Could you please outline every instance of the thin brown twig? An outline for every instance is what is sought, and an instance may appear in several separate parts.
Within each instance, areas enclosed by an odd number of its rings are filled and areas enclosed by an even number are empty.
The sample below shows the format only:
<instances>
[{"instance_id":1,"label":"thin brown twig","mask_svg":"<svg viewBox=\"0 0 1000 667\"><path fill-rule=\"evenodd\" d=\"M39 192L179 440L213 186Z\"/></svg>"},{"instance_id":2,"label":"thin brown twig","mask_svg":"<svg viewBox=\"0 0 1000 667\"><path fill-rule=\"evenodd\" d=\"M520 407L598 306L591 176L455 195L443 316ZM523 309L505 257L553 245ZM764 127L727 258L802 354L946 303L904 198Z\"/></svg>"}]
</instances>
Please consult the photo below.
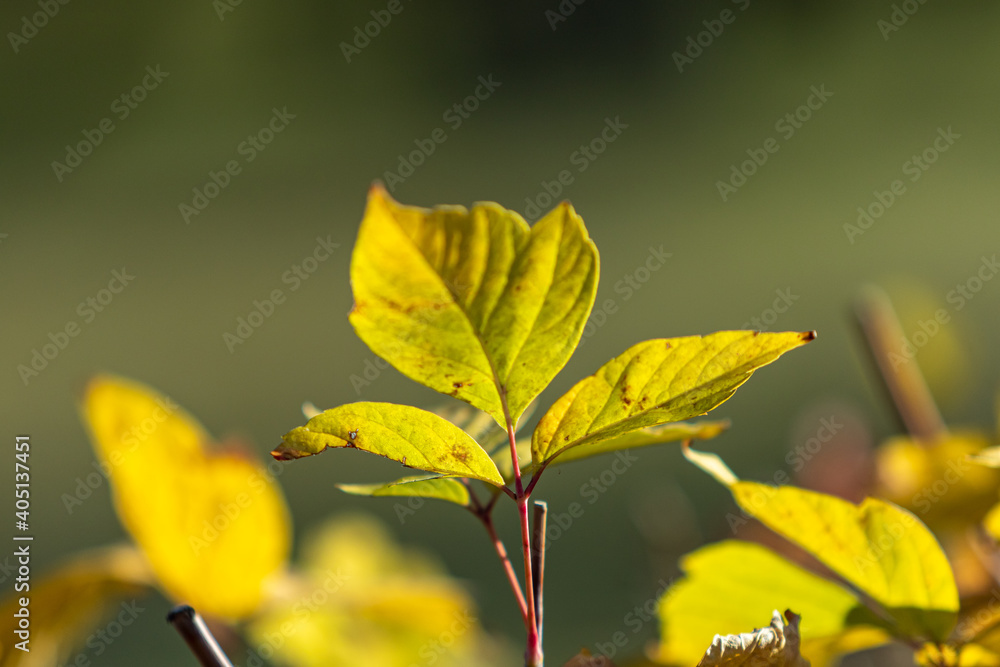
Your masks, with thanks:
<instances>
[{"instance_id":1,"label":"thin brown twig","mask_svg":"<svg viewBox=\"0 0 1000 667\"><path fill-rule=\"evenodd\" d=\"M175 627L199 662L204 667L234 667L199 614L191 606L183 605L175 608L168 614L167 619L169 623Z\"/></svg>"},{"instance_id":2,"label":"thin brown twig","mask_svg":"<svg viewBox=\"0 0 1000 667\"><path fill-rule=\"evenodd\" d=\"M925 442L931 442L946 433L946 427L931 393L915 359L905 357L900 344L905 338L900 322L887 295L879 288L869 286L858 300L855 310L857 320L867 340L870 352L878 368L885 387L905 428L913 438Z\"/></svg>"},{"instance_id":3,"label":"thin brown twig","mask_svg":"<svg viewBox=\"0 0 1000 667\"><path fill-rule=\"evenodd\" d=\"M493 494L490 500L484 508L484 511L488 513L492 512L493 508L500 497L502 493L497 489Z\"/></svg>"}]
</instances>

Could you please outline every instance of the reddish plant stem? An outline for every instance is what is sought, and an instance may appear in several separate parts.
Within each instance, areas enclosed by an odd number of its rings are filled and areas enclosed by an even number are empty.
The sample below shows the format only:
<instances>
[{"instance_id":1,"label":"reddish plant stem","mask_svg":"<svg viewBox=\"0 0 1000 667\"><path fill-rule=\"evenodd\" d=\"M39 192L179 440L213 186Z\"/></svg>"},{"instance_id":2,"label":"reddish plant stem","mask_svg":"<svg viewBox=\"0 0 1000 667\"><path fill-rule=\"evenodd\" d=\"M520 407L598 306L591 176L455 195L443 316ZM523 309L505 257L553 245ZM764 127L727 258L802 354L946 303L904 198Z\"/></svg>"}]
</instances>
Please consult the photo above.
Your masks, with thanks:
<instances>
[{"instance_id":1,"label":"reddish plant stem","mask_svg":"<svg viewBox=\"0 0 1000 667\"><path fill-rule=\"evenodd\" d=\"M518 507L521 525L522 549L524 562L525 582L525 589L528 593L527 598L527 642L525 654L525 667L542 667L542 651L540 646L534 597L532 593L534 589L532 568L530 526L528 514L528 505L529 495L524 493L519 462L516 449L516 439L513 422L509 414L505 414L507 425L507 430L515 480L516 500Z\"/></svg>"},{"instance_id":2,"label":"reddish plant stem","mask_svg":"<svg viewBox=\"0 0 1000 667\"><path fill-rule=\"evenodd\" d=\"M548 465L549 461L546 461L538 468L533 472L532 477L526 489L525 494L530 496L541 475L544 471Z\"/></svg>"}]
</instances>

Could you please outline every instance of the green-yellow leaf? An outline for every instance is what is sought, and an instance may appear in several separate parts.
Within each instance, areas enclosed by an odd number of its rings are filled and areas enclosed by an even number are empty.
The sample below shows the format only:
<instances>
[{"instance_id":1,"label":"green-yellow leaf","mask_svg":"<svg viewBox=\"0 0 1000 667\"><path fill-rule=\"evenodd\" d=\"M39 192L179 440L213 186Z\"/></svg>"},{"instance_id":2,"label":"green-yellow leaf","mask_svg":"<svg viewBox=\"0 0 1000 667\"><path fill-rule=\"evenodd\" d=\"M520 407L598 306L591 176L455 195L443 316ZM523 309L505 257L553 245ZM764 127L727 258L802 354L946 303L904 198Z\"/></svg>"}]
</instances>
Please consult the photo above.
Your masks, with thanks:
<instances>
[{"instance_id":1,"label":"green-yellow leaf","mask_svg":"<svg viewBox=\"0 0 1000 667\"><path fill-rule=\"evenodd\" d=\"M775 360L782 354L815 339L815 333L762 333L750 331L724 331L708 335L646 341L633 346L603 366L593 375L582 380L555 403L539 422L532 439L532 456L536 464L542 464L571 448L595 444L642 428L689 419L704 414L729 398L752 374L754 370Z\"/></svg>"},{"instance_id":2,"label":"green-yellow leaf","mask_svg":"<svg viewBox=\"0 0 1000 667\"><path fill-rule=\"evenodd\" d=\"M878 623L852 593L839 585L810 572L757 544L732 540L706 546L684 557L680 564L686 575L665 593L659 603L662 641L658 652L660 661L674 665L694 665L700 660L716 634L736 634L760 625L773 609L793 609L802 616L800 631L803 642L803 654L817 666L833 656L805 650L810 642L839 636L855 624ZM871 629L872 645L889 640L885 631Z\"/></svg>"},{"instance_id":3,"label":"green-yellow leaf","mask_svg":"<svg viewBox=\"0 0 1000 667\"><path fill-rule=\"evenodd\" d=\"M380 484L337 484L338 489L353 495L372 496L387 496L433 498L443 500L465 506L469 506L470 496L467 487L457 480L452 478L432 476L410 476L392 482Z\"/></svg>"},{"instance_id":4,"label":"green-yellow leaf","mask_svg":"<svg viewBox=\"0 0 1000 667\"><path fill-rule=\"evenodd\" d=\"M913 514L885 501L867 497L859 506L834 496L788 486L774 486L738 480L717 457L687 450L690 459L730 489L739 506L771 529L809 552L833 571L883 606L894 620L902 636L924 636L944 642L955 623L959 604L955 580L948 559L934 536Z\"/></svg>"},{"instance_id":5,"label":"green-yellow leaf","mask_svg":"<svg viewBox=\"0 0 1000 667\"><path fill-rule=\"evenodd\" d=\"M496 485L503 485L503 480L489 456L469 435L446 420L430 412L413 407L388 403L358 402L327 410L283 436L283 443L271 453L276 459L292 459L317 454L329 447L354 448L389 458L409 467L449 476L474 478Z\"/></svg>"},{"instance_id":6,"label":"green-yellow leaf","mask_svg":"<svg viewBox=\"0 0 1000 667\"><path fill-rule=\"evenodd\" d=\"M632 431L619 436L568 449L553 459L550 465L559 465L585 458L596 456L616 451L685 440L702 440L714 438L729 427L729 421L678 422Z\"/></svg>"},{"instance_id":7,"label":"green-yellow leaf","mask_svg":"<svg viewBox=\"0 0 1000 667\"><path fill-rule=\"evenodd\" d=\"M352 257L351 275L355 304L349 318L357 333L373 351L410 378L490 413L501 426L506 427L504 400L513 423L567 362L578 342L595 297L598 278L598 254L580 218L568 203L559 205L530 228L518 214L491 203L479 203L470 210L452 205L431 210L399 205L378 185L371 192Z\"/></svg>"}]
</instances>

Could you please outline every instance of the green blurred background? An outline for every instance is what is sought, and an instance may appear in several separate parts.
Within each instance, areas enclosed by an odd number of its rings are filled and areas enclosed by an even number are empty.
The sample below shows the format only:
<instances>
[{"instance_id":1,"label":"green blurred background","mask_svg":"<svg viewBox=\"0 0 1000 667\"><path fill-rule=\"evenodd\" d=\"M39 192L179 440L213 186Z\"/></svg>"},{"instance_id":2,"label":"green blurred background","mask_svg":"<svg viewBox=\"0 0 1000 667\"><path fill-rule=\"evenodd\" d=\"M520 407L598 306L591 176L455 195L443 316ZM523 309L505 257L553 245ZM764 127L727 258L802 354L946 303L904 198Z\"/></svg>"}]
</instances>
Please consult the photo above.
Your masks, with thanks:
<instances>
[{"instance_id":1,"label":"green blurred background","mask_svg":"<svg viewBox=\"0 0 1000 667\"><path fill-rule=\"evenodd\" d=\"M374 358L347 323L349 255L369 187L440 127L448 138L392 191L402 203L424 205L492 200L523 213L568 169L573 179L555 199L570 198L600 249L603 275L597 304L612 299L618 310L593 332L541 400L544 405L627 346L642 339L740 328L763 316L770 330L819 330L819 340L760 373L715 415L732 418L734 428L711 445L746 477L769 480L835 405L880 438L897 429L868 367L849 313L852 299L870 281L887 286L910 336L941 307L952 319L918 354L948 421L991 426L1000 359L990 343L1000 329L1000 280L986 281L960 311L946 297L999 250L997 166L1000 8L995 2L909 1L906 24L886 33L895 6L888 2L557 3L436 3L402 0L400 13L348 61L342 49L387 2L225 4L209 1L151 4L95 0L65 4L29 39L12 38L40 8L36 1L12 0L0 6L3 145L0 169L0 274L3 280L3 436L32 435L36 574L77 550L123 539L104 484L70 514L61 498L91 471L94 457L75 409L78 393L89 374L103 369L144 381L172 396L217 435L243 435L264 457L284 432L302 423L302 401L328 407L360 399L406 402L433 409L446 400L389 369L363 387L356 381ZM656 633L652 622L633 634L624 617L677 574L676 558L704 542L728 536L729 498L669 446L648 452L591 505L580 487L611 464L600 458L551 473L538 488L556 517L576 500L586 509L551 547L546 580L546 652L554 664L625 629L634 654ZM487 628L521 642L522 627L488 542L470 518L452 507L429 503L402 523L391 502L342 496L333 482L389 480L399 466L347 451L287 465L279 478L291 505L298 539L328 515L361 509L382 516L400 540L432 550L475 590ZM100 664L187 665L187 652L162 620L169 603L161 599L101 657ZM230 352L222 337L276 288L288 297L250 338ZM72 319L83 329L38 376L24 381L17 370ZM178 209L233 159L242 171L189 223ZM780 148L724 201L717 184L771 136ZM58 178L52 166L107 117L115 127L79 166ZM862 234L851 239L845 228L898 178L906 191ZM90 321L76 309L123 267L136 278ZM341 245L295 291L281 277L313 252L319 236ZM903 165L949 128L960 137L914 182ZM295 116L250 163L238 146L267 125L275 107ZM170 74L123 118L114 100L143 82L147 66ZM501 83L459 126L444 113L476 91L480 76ZM775 124L807 102L812 87L833 93L791 136ZM573 153L598 138L608 118L628 126L591 162ZM622 281L645 264L651 246L673 255L636 290ZM679 71L677 57L700 32L704 47ZM500 529L510 542L517 536L512 508L503 503ZM785 313L768 315L779 292L795 297Z\"/></svg>"}]
</instances>

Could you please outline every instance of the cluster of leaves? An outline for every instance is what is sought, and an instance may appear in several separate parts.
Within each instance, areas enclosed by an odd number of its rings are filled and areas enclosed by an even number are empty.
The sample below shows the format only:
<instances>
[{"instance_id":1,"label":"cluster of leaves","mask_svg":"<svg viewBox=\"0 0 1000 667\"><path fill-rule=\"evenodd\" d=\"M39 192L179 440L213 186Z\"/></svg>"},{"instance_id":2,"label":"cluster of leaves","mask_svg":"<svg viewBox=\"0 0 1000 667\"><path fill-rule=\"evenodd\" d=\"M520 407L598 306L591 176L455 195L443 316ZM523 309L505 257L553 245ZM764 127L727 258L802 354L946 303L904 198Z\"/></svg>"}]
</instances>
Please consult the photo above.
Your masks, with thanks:
<instances>
[{"instance_id":1,"label":"cluster of leaves","mask_svg":"<svg viewBox=\"0 0 1000 667\"><path fill-rule=\"evenodd\" d=\"M515 439L521 421L576 348L596 295L599 259L582 221L569 204L561 204L530 228L519 215L494 204L426 209L400 206L379 187L373 187L350 265L355 304L349 320L370 348L410 378L464 402L488 415L499 429L465 423L468 432L438 414L407 406L362 401L309 415L308 423L289 432L272 455L281 461L311 455L332 447L354 448L383 456L424 473L374 485L342 484L343 491L363 495L437 498L466 507L482 520L495 544L520 605L528 635L527 664L541 664L540 623L535 617L527 502L535 485L547 467L627 448L713 437L728 427L726 422L685 423L723 403L760 367L814 338L814 334L737 331L639 342L579 382L544 413L527 442ZM357 523L329 529L297 569L288 568L291 528L281 490L262 465L235 443L218 448L196 420L154 390L117 377L99 376L89 384L81 408L99 458L112 473L111 486L116 511L135 544L83 556L47 578L36 596L36 665L53 665L68 658L98 617L120 598L158 588L174 601L191 604L215 623L228 623L257 645L278 633L283 641L270 649L278 663L293 665L401 664L453 624L457 610L472 610L471 601L434 568L413 565L419 559L400 555L379 530ZM503 494L515 499L521 516L526 598L492 525L491 512ZM472 627L452 655L462 665L477 665L485 643ZM1 665L19 665L22 656L4 644ZM130 430L154 423L153 433L137 443ZM77 606L58 603L67 592L86 592ZM330 575L333 561L344 564L347 574ZM610 662L580 654L579 664Z\"/></svg>"},{"instance_id":2,"label":"cluster of leaves","mask_svg":"<svg viewBox=\"0 0 1000 667\"><path fill-rule=\"evenodd\" d=\"M200 424L169 398L143 385L116 377L100 375L87 384L81 411L90 431L96 455L107 471L115 509L133 542L83 553L31 584L32 633L30 654L13 648L14 598L2 604L4 631L0 639L0 667L53 667L64 664L90 664L100 623L124 601L140 600L158 590L174 602L192 604L217 628L225 628L226 647L239 664L269 663L300 667L336 664L351 667L406 667L423 648L440 645L442 636L450 637L448 650L434 652L436 665L484 667L504 658L481 630L471 596L425 555L398 547L372 520L345 516L332 521L312 538L299 565L289 563L291 528L283 493L264 465L239 443L216 446ZM233 641L242 636L244 647Z\"/></svg>"},{"instance_id":3,"label":"cluster of leaves","mask_svg":"<svg viewBox=\"0 0 1000 667\"><path fill-rule=\"evenodd\" d=\"M843 654L895 642L912 647L917 663L931 667L1000 666L1000 609L995 600L995 565L1000 554L1000 505L996 505L1000 477L1000 447L989 447L991 437L982 432L949 430L944 426L915 364L898 369L892 364L879 364L909 435L890 438L876 453L877 494L889 500L869 498L859 505L825 494L789 486L772 486L741 481L715 456L685 449L686 456L727 488L742 511L815 557L823 569L807 570L762 545L732 540L710 545L686 556L681 565L686 577L666 592L660 602L662 641L653 659L661 664L693 665L716 632L735 632L759 622L769 609L788 607L801 614L801 652L818 667L834 663ZM902 338L881 295L870 306L877 308L880 331L873 345L877 362L886 359Z\"/></svg>"},{"instance_id":4,"label":"cluster of leaves","mask_svg":"<svg viewBox=\"0 0 1000 667\"><path fill-rule=\"evenodd\" d=\"M576 348L594 301L598 280L598 254L579 216L565 202L530 228L518 214L488 202L468 210L455 206L423 209L398 205L378 186L373 187L351 261L351 280L355 303L349 318L359 336L373 351L410 378L489 413L504 432L516 428L526 408L552 380ZM650 340L635 345L574 386L542 417L531 438L529 471L540 472L548 466L629 447L712 436L725 429L725 423L675 424L702 414L724 402L757 368L813 338L813 333L722 332L708 336ZM414 495L465 499L458 480L478 480L499 488L509 483L498 467L511 468L508 452L488 451L455 425L433 413L408 406L363 401L327 410L285 435L273 456L286 460L316 454L330 447L348 447L375 453L455 483L406 478L372 489L373 494Z\"/></svg>"},{"instance_id":5,"label":"cluster of leaves","mask_svg":"<svg viewBox=\"0 0 1000 667\"><path fill-rule=\"evenodd\" d=\"M723 422L684 423L722 404L758 368L814 338L814 333L766 333L738 331L639 342L576 384L541 416L526 448L515 436L522 414L562 368L578 344L594 302L598 281L598 254L580 218L567 202L558 206L530 228L518 214L491 203L476 204L471 210L453 206L424 209L399 205L378 185L371 191L350 264L354 306L349 318L359 337L379 356L415 381L467 403L491 416L507 437L509 448L491 448L440 415L410 406L361 401L327 410L286 434L273 456L283 460L315 455L329 448L352 448L379 455L426 473L379 484L340 486L349 493L436 498L465 506L483 521L507 570L527 631L526 665L540 665L539 626L535 611L527 501L542 473L550 466L618 450L666 442L710 438L726 428ZM521 519L525 596L492 526L490 515L501 493L516 501Z\"/></svg>"}]
</instances>

